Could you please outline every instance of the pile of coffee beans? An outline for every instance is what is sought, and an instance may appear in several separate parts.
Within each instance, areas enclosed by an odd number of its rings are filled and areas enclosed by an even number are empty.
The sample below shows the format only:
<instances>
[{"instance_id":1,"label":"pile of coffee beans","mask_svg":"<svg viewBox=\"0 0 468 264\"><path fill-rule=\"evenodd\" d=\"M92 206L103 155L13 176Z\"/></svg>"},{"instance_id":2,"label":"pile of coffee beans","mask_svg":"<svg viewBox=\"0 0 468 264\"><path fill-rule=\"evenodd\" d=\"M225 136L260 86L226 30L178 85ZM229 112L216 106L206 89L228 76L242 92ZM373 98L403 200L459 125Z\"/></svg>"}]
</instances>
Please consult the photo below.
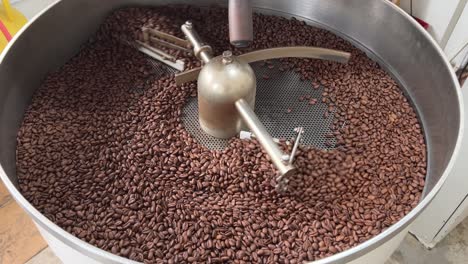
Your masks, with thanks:
<instances>
[{"instance_id":1,"label":"pile of coffee beans","mask_svg":"<svg viewBox=\"0 0 468 264\"><path fill-rule=\"evenodd\" d=\"M249 50L236 50L229 46L226 9L214 7L202 9L184 6L152 8L128 8L117 11L108 18L98 32L82 48L77 55L58 70L49 74L33 98L18 134L17 169L22 194L43 214L68 232L93 245L126 258L151 263L217 262L252 263L295 263L323 258L355 246L375 236L399 220L418 204L426 176L426 146L416 113L393 79L373 61L349 43L327 31L310 26L299 20L256 14L254 18L255 41ZM290 191L281 195L274 189L275 168L256 141L233 139L224 151L209 150L197 142L184 128L181 118L182 110L187 100L196 95L196 83L175 86L174 76L155 78L147 58L123 41L140 38L143 25L182 37L179 26L190 18L203 39L214 47L215 55L232 48L236 54L251 50L281 46L304 45L337 49L353 53L349 64L307 59L282 59L282 69L300 73L304 82L310 82L311 90L319 84L326 87L318 104L325 103L335 119L329 138L336 138L337 146L333 151L301 147L294 163L300 171L290 184ZM178 54L191 69L201 64L190 54Z\"/></svg>"}]
</instances>

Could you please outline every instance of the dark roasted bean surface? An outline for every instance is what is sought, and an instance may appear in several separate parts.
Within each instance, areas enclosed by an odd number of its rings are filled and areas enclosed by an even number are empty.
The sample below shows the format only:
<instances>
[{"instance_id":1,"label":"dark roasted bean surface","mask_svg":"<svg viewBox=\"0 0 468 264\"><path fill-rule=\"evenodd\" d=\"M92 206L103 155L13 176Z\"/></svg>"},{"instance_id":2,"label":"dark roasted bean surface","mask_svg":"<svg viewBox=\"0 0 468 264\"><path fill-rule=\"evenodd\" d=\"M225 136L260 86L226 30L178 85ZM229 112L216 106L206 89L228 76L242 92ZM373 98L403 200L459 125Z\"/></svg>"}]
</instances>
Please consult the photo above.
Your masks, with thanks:
<instances>
[{"instance_id":1,"label":"dark roasted bean surface","mask_svg":"<svg viewBox=\"0 0 468 264\"><path fill-rule=\"evenodd\" d=\"M209 150L197 143L181 124L181 111L188 97L197 95L194 82L177 88L171 75L155 81L151 79L151 67L143 55L122 44L121 40L139 37L139 27L146 25L180 36L179 26L187 19L192 19L202 38L212 45L217 55L229 48L226 10L215 8L201 10L188 7L162 7L157 8L134 8L119 10L109 17L98 32L78 54L57 71L49 74L33 98L18 134L17 168L22 194L43 214L70 233L102 249L137 261L165 263L204 262L230 262L299 263L305 260L316 260L350 248L378 234L403 217L419 202L426 172L426 146L415 112L394 81L379 66L350 44L326 31L311 27L300 21L260 15L255 16L255 40L252 49L297 45L317 46L344 50L352 53L352 60L346 65L323 61L303 59L284 59L281 70L293 70L300 73L313 90L321 83L326 87L321 102L305 96L305 104L328 103L330 112L336 111L332 137L336 137L339 147L328 151L301 147L295 162L300 172L291 184L292 192L282 195L277 194L272 186L276 171L257 142L232 139L229 147L222 151ZM176 54L192 67L200 64L186 54Z\"/></svg>"}]
</instances>

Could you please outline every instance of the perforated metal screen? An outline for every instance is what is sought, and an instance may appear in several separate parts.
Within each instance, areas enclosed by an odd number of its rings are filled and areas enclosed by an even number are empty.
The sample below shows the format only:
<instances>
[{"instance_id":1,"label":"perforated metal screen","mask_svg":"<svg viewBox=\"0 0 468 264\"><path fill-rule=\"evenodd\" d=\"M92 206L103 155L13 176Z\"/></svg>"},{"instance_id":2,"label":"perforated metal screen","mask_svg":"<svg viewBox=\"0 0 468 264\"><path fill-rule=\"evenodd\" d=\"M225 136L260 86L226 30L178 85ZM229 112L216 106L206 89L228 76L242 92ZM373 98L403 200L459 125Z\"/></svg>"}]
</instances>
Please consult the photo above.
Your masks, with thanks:
<instances>
[{"instance_id":1,"label":"perforated metal screen","mask_svg":"<svg viewBox=\"0 0 468 264\"><path fill-rule=\"evenodd\" d=\"M280 62L275 60L271 62L274 67L261 66L260 62L251 64L257 78L257 91L255 107L255 112L261 121L273 137L278 138L290 139L295 138L296 134L293 129L300 126L304 128L303 140L302 144L322 149L327 149L334 148L335 142L335 138L327 138L326 135L331 132L330 127L333 122L333 113L330 113L326 119L323 114L327 111L327 105L321 102L322 99L323 87L316 89L313 88L311 81L301 81L299 74L292 71L282 72L279 69ZM198 113L197 98L191 98L188 102L184 109L182 119L187 130L190 133L202 144L211 149L222 150L227 146L228 140L216 138L206 134L200 129L198 121ZM310 102L313 98L317 99L317 103L311 105ZM266 75L268 79L264 78Z\"/></svg>"}]
</instances>

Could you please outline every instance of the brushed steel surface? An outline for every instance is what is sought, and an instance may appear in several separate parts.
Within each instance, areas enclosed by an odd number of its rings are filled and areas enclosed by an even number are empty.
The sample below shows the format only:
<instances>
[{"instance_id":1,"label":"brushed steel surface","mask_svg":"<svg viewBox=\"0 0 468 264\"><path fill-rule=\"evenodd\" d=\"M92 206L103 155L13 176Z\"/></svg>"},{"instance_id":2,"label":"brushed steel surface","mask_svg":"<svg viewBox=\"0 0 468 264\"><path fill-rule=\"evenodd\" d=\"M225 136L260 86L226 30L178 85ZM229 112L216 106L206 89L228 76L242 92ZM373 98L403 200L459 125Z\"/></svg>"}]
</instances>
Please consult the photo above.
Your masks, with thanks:
<instances>
[{"instance_id":1,"label":"brushed steel surface","mask_svg":"<svg viewBox=\"0 0 468 264\"><path fill-rule=\"evenodd\" d=\"M198 106L200 126L207 133L218 138L229 138L234 136L239 133L243 125L241 117L237 111L234 103L240 99L245 99L252 109L254 108L256 91L256 78L252 69L248 64L233 56L230 63L224 62L222 57L215 57L202 67L198 80Z\"/></svg>"},{"instance_id":2,"label":"brushed steel surface","mask_svg":"<svg viewBox=\"0 0 468 264\"><path fill-rule=\"evenodd\" d=\"M423 198L419 205L397 223L375 237L348 250L316 262L317 263L346 263L377 249L383 244L402 232L431 201L440 189L453 165L455 157L459 150L459 144L463 129L463 105L457 80L441 50L428 34L406 14L393 5L384 0L336 0L332 1L314 0L253 0L254 10L289 17L293 15L308 22L330 30L351 41L364 50L395 76L416 108L423 125L428 147L428 164L427 183ZM0 177L12 195L18 202L44 230L77 251L103 263L130 263L130 261L99 249L74 237L47 219L18 192L15 168L16 135L25 110L35 90L40 84L46 73L65 63L78 50L80 45L92 34L110 11L120 7L131 5L158 5L172 3L188 3L202 5L207 5L220 2L213 0L188 1L178 0L121 0L105 1L83 0L71 0L56 2L47 10L34 18L15 36L0 57Z\"/></svg>"}]
</instances>

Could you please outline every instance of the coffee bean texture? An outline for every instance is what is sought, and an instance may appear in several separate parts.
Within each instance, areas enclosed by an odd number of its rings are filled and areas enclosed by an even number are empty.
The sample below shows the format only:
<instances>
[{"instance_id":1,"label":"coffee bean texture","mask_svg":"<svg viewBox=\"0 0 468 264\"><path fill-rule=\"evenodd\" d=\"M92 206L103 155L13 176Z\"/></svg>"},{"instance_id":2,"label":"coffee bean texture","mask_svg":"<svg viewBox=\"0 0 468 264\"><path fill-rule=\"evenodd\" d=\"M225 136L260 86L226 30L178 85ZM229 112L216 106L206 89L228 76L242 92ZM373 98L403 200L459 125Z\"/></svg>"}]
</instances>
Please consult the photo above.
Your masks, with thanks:
<instances>
[{"instance_id":1,"label":"coffee bean texture","mask_svg":"<svg viewBox=\"0 0 468 264\"><path fill-rule=\"evenodd\" d=\"M330 32L307 25L302 21L258 14L254 16L255 41L249 50L237 50L229 45L227 10L215 7L201 9L184 6L151 8L127 8L114 12L76 55L57 71L49 73L33 97L17 137L17 170L21 192L41 213L68 232L93 245L126 258L147 263L300 263L324 258L355 246L377 235L403 217L419 203L426 173L426 148L421 126L415 111L394 80L364 53ZM294 162L300 172L291 180L288 193L278 194L273 186L277 171L257 141L232 138L227 148L221 151L209 150L197 142L185 129L181 120L182 110L187 100L196 95L196 82L176 87L173 74L156 78L147 57L126 44L125 40L141 39L141 27L146 26L182 37L179 27L187 20L192 20L201 37L213 47L215 55L230 48L236 54L264 48L299 45L324 47L351 52L352 58L348 64L308 59L281 59L281 71L296 71L315 90L320 85L326 87L320 100L303 95L304 105L328 104L327 116L333 113L334 121L331 134L326 137L337 139L337 147L328 151L301 146ZM199 66L200 62L189 54L168 51L186 62L189 69ZM286 151L290 151L290 145L282 144Z\"/></svg>"}]
</instances>

